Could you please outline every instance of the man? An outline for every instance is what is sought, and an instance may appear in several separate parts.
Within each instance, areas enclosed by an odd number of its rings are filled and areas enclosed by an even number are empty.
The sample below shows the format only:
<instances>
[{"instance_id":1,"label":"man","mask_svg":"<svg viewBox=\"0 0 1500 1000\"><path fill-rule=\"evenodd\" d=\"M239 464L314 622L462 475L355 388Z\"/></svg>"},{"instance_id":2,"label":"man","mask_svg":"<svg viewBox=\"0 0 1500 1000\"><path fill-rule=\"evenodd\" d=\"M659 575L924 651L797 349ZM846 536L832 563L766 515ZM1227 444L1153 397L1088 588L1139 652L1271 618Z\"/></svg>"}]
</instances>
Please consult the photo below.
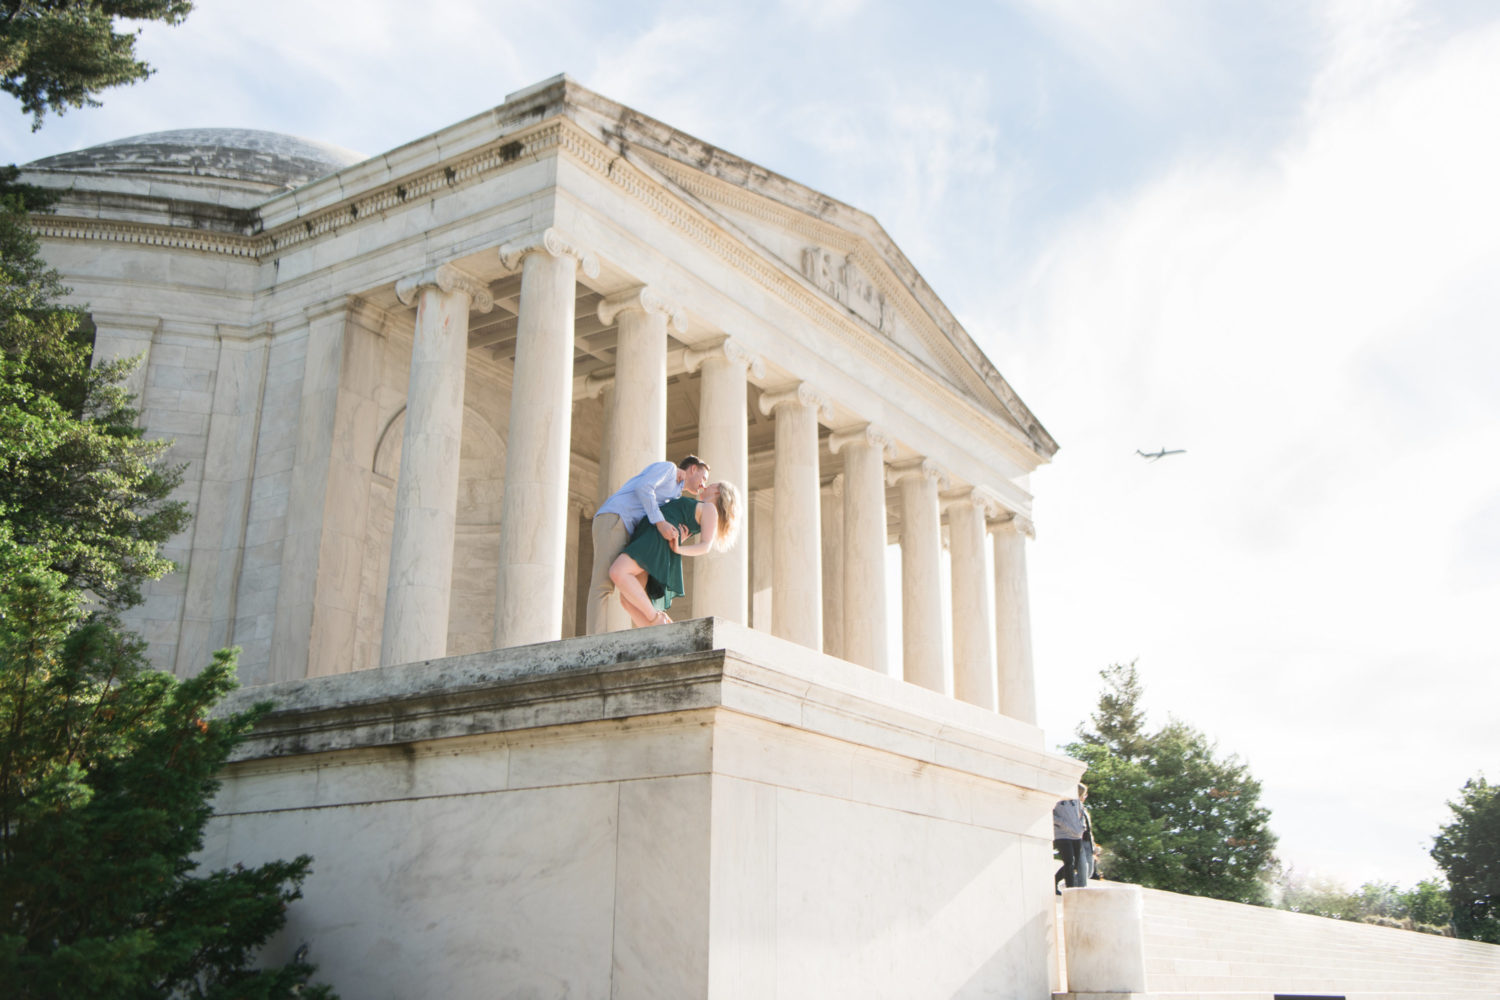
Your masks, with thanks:
<instances>
[{"instance_id":1,"label":"man","mask_svg":"<svg viewBox=\"0 0 1500 1000\"><path fill-rule=\"evenodd\" d=\"M668 542L676 535L681 542L686 539L689 530L683 526L680 531L664 520L659 508L661 503L685 494L697 495L707 480L709 466L695 455L688 455L675 466L667 461L654 463L628 481L599 508L592 520L593 560L586 614L586 634L595 635L605 631L605 614L608 601L615 591L609 575L610 566L629 542L642 518L648 520Z\"/></svg>"},{"instance_id":2,"label":"man","mask_svg":"<svg viewBox=\"0 0 1500 1000\"><path fill-rule=\"evenodd\" d=\"M1090 833L1090 820L1084 804L1087 797L1087 786L1080 783L1078 787L1078 797L1059 801L1053 809L1054 846L1063 863L1054 876L1054 883L1064 880L1068 887L1081 888L1087 886L1092 860L1092 844L1085 845L1085 839Z\"/></svg>"}]
</instances>

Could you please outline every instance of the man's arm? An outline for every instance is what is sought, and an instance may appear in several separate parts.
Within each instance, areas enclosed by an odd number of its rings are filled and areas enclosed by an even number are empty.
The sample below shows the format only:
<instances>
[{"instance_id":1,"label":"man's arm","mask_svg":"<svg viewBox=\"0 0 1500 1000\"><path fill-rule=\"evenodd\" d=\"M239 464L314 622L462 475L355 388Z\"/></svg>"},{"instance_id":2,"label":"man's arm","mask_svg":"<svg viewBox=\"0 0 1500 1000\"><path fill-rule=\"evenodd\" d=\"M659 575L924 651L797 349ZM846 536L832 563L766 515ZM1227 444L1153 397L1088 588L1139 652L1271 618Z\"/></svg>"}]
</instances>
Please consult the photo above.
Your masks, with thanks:
<instances>
[{"instance_id":1,"label":"man's arm","mask_svg":"<svg viewBox=\"0 0 1500 1000\"><path fill-rule=\"evenodd\" d=\"M657 493L675 481L677 468L672 462L659 462L647 467L635 489L636 498L644 512L645 516L656 528L663 538L670 542L674 539L687 537L685 533L679 535L679 528L665 521L661 512Z\"/></svg>"}]
</instances>

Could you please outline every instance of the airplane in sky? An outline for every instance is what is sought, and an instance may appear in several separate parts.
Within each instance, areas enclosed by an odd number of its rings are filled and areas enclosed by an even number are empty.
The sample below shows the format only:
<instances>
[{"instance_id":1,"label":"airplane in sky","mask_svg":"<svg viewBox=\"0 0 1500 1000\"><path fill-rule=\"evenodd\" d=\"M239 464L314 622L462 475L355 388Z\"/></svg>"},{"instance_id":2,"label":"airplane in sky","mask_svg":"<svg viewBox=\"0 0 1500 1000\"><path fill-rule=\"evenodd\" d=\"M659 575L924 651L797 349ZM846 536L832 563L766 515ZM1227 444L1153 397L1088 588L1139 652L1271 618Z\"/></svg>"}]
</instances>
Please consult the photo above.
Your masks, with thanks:
<instances>
[{"instance_id":1,"label":"airplane in sky","mask_svg":"<svg viewBox=\"0 0 1500 1000\"><path fill-rule=\"evenodd\" d=\"M1186 453L1186 449L1178 449L1168 450L1164 447L1156 452L1147 453L1137 449L1136 453L1149 461L1153 462L1165 456Z\"/></svg>"}]
</instances>

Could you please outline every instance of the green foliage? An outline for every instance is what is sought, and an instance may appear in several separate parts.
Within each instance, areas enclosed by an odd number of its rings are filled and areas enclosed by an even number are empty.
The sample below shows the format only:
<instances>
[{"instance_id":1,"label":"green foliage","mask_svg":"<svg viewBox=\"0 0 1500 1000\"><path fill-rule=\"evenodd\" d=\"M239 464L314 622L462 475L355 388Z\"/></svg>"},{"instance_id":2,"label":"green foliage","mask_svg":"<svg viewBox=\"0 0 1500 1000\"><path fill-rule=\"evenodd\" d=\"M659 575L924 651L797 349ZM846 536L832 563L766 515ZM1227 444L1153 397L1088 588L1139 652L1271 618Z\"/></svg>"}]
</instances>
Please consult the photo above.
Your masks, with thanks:
<instances>
[{"instance_id":1,"label":"green foliage","mask_svg":"<svg viewBox=\"0 0 1500 1000\"><path fill-rule=\"evenodd\" d=\"M107 610L138 603L141 583L171 570L171 563L159 554L160 544L187 525L186 505L167 499L180 479L180 470L163 464L166 441L146 441L134 424L136 413L119 381L132 365L129 361L90 368L90 340L81 330L81 313L53 304L65 292L56 273L41 262L26 210L37 207L39 193L13 184L14 170L0 172L0 519L9 531L0 543L21 546L63 576L67 588L86 592ZM0 559L0 589L8 586L4 559Z\"/></svg>"},{"instance_id":2,"label":"green foliage","mask_svg":"<svg viewBox=\"0 0 1500 1000\"><path fill-rule=\"evenodd\" d=\"M1405 908L1405 915L1422 927L1447 927L1452 921L1452 909L1447 887L1439 880L1434 878L1421 881L1403 895L1403 904Z\"/></svg>"},{"instance_id":3,"label":"green foliage","mask_svg":"<svg viewBox=\"0 0 1500 1000\"><path fill-rule=\"evenodd\" d=\"M121 629L114 612L140 600L140 584L171 569L158 546L187 522L185 507L168 499L178 472L161 464L165 444L143 440L119 380L129 365L89 367L90 347L78 313L58 306L59 277L41 261L25 215L46 200L0 173L0 982L7 1000L67 997L127 1000L173 996L226 1000L328 996L326 989L302 987L312 968L299 962L260 971L249 967L256 952L284 923L286 905L299 896L310 858L204 874L191 859L201 847L218 773L257 713L213 719L211 709L233 685L234 654L223 651L200 675L182 682L146 666L141 642Z\"/></svg>"},{"instance_id":4,"label":"green foliage","mask_svg":"<svg viewBox=\"0 0 1500 1000\"><path fill-rule=\"evenodd\" d=\"M1336 881L1325 877L1305 877L1288 870L1277 879L1277 906L1286 910L1337 919L1370 923L1440 935L1449 933L1449 911L1446 888L1436 879L1424 880L1409 890L1402 891L1393 883L1374 881L1365 883L1352 892Z\"/></svg>"},{"instance_id":5,"label":"green foliage","mask_svg":"<svg viewBox=\"0 0 1500 1000\"><path fill-rule=\"evenodd\" d=\"M1482 775L1465 782L1458 801L1447 803L1455 819L1441 828L1430 855L1447 876L1453 922L1460 937L1500 944L1500 786L1491 786Z\"/></svg>"},{"instance_id":6,"label":"green foliage","mask_svg":"<svg viewBox=\"0 0 1500 1000\"><path fill-rule=\"evenodd\" d=\"M0 867L0 979L16 999L60 997L290 997L313 970L300 962L264 971L246 968L256 949L283 923L285 905L297 898L310 858L199 876L190 857L200 849L218 772L256 713L214 719L208 712L233 686L233 653L223 652L199 676L181 681L145 666L141 644L102 619L80 620L79 601L55 572L21 574L0 602Z\"/></svg>"},{"instance_id":7,"label":"green foliage","mask_svg":"<svg viewBox=\"0 0 1500 1000\"><path fill-rule=\"evenodd\" d=\"M153 70L136 56L135 47L138 31L116 31L117 20L158 21L176 25L192 10L192 0L11 0L0 7L0 88L20 100L22 109L33 118L33 130L39 129L47 110L60 115L70 108L99 105L94 95L104 89L145 79Z\"/></svg>"},{"instance_id":8,"label":"green foliage","mask_svg":"<svg viewBox=\"0 0 1500 1000\"><path fill-rule=\"evenodd\" d=\"M1113 666L1100 673L1106 684L1090 728L1079 727L1078 740L1065 748L1067 753L1089 765L1085 775L1096 839L1106 850L1102 871L1110 878L1171 891L1253 903L1265 902L1276 839L1268 827L1269 811L1259 805L1260 785L1236 757L1218 758L1215 744L1199 731L1175 719L1153 733L1146 730L1140 680L1134 663Z\"/></svg>"}]
</instances>

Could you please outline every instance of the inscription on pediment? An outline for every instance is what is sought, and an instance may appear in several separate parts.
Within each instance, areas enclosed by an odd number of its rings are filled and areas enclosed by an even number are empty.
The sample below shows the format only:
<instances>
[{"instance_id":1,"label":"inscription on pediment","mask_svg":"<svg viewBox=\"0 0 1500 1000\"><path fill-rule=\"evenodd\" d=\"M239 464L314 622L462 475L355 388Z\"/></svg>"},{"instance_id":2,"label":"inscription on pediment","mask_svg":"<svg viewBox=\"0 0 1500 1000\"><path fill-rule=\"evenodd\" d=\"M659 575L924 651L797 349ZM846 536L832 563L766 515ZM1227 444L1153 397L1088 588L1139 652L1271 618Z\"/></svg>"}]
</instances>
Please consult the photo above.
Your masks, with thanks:
<instances>
[{"instance_id":1,"label":"inscription on pediment","mask_svg":"<svg viewBox=\"0 0 1500 1000\"><path fill-rule=\"evenodd\" d=\"M884 296L854 262L851 255L840 254L825 248L813 246L805 248L802 255L802 270L804 275L826 293L849 308L873 326L889 334L892 317Z\"/></svg>"}]
</instances>

